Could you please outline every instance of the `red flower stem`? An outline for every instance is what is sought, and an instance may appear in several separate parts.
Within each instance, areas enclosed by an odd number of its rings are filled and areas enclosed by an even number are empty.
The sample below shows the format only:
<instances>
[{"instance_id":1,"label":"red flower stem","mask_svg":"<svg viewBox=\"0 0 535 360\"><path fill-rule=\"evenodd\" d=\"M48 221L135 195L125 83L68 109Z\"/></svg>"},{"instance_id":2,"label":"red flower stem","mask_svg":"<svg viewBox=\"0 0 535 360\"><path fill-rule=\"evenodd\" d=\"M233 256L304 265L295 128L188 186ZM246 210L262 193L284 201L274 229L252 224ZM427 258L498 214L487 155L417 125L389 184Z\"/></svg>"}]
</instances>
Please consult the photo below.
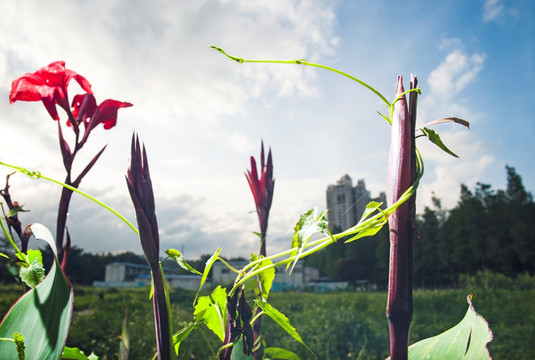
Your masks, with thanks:
<instances>
[{"instance_id":1,"label":"red flower stem","mask_svg":"<svg viewBox=\"0 0 535 360\"><path fill-rule=\"evenodd\" d=\"M171 359L172 352L171 348L172 340L170 336L170 325L169 312L165 288L163 270L159 267L153 267L152 272L154 289L153 298L153 306L155 321L155 330L157 340L158 358L160 360L164 360Z\"/></svg>"},{"instance_id":2,"label":"red flower stem","mask_svg":"<svg viewBox=\"0 0 535 360\"><path fill-rule=\"evenodd\" d=\"M59 202L58 211L56 232L56 243L58 254L58 256L63 253L63 248L65 229L69 207L70 202L73 192L73 191L63 186ZM70 182L70 176L66 177L65 184L73 186Z\"/></svg>"},{"instance_id":3,"label":"red flower stem","mask_svg":"<svg viewBox=\"0 0 535 360\"><path fill-rule=\"evenodd\" d=\"M412 287L413 265L413 231L415 211L415 196L413 195L408 201L398 207L391 216L389 220L390 236L390 265L388 295L386 314L389 322L390 336L390 351L392 360L406 360L408 356L408 339L413 310ZM389 204L393 203L416 181L415 129L416 93L412 91L411 96L412 113L410 115L405 96L399 99L394 106L392 121L391 146L390 151L388 188L389 186ZM403 93L402 77L398 77L396 96ZM416 81L414 77L410 87L415 86Z\"/></svg>"},{"instance_id":4,"label":"red flower stem","mask_svg":"<svg viewBox=\"0 0 535 360\"><path fill-rule=\"evenodd\" d=\"M255 313L256 320L254 321L253 328L253 336L255 345L258 340L260 336L261 328L261 316L256 316L263 310L259 308L258 307ZM261 240L260 251L260 258L265 257L266 257L266 233L262 231L260 242ZM254 350L253 355L256 360L258 360L260 355L259 351L255 351ZM258 286L260 290L260 281L258 281Z\"/></svg>"}]
</instances>

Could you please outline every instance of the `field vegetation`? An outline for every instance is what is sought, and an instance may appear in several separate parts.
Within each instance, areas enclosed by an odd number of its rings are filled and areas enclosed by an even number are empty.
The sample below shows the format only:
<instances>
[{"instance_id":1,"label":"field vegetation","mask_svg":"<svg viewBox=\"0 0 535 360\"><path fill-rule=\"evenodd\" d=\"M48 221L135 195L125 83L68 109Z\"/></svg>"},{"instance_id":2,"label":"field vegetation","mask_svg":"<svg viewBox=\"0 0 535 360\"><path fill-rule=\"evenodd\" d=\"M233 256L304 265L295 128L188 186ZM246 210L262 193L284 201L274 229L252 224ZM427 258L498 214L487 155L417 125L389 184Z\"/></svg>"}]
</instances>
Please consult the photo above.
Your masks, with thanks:
<instances>
[{"instance_id":1,"label":"field vegetation","mask_svg":"<svg viewBox=\"0 0 535 360\"><path fill-rule=\"evenodd\" d=\"M414 294L414 315L410 338L411 343L437 334L453 326L461 320L467 308L466 295L472 291L475 295L473 302L477 311L484 316L493 332L495 340L489 344L489 350L494 359L532 359L535 355L535 344L532 340L535 324L535 278L527 275L520 276L514 279L490 272L481 272L473 276L461 277L461 287L457 289L416 290ZM388 327L384 312L387 296L386 292L347 292L319 294L294 292L290 293L273 293L270 297L274 306L287 315L304 340L320 359L383 359L388 356L389 342ZM127 306L128 310L131 359L150 359L156 350L152 304L148 297L148 289L114 289L102 290L84 286L76 286L74 315L67 345L79 347L87 353L93 351L102 359L117 359L121 329ZM180 347L180 359L208 359L212 348L217 349L218 339L208 329L201 334L190 336ZM270 320L266 318L264 335L268 344L292 350L303 359L311 358L310 353ZM175 318L174 329L181 328L180 323L191 321L194 293L174 288L171 293L172 310ZM22 285L3 285L0 300L0 313L4 314L22 292Z\"/></svg>"}]
</instances>

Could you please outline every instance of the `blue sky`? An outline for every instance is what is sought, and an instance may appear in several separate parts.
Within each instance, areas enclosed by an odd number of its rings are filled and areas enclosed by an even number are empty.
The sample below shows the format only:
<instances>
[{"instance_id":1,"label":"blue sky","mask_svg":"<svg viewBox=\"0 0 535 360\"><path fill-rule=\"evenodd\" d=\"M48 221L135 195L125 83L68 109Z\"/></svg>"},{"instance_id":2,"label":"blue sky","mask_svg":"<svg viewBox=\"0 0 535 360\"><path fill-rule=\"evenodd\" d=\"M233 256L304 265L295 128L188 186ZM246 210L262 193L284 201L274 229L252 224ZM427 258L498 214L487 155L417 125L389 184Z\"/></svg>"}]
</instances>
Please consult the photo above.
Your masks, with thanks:
<instances>
[{"instance_id":1,"label":"blue sky","mask_svg":"<svg viewBox=\"0 0 535 360\"><path fill-rule=\"evenodd\" d=\"M534 4L530 1L479 0L469 1L250 1L246 0L148 1L143 0L22 2L1 0L0 31L0 110L0 161L30 168L60 180L64 178L55 125L40 103L8 103L11 80L57 60L66 60L67 67L85 76L91 83L98 101L109 98L132 102L134 107L120 110L118 125L109 132L98 128L77 161L85 164L104 143L110 145L81 187L135 221L124 179L132 131L137 131L147 148L155 189L162 248L177 248L190 257L212 252L220 245L225 256L246 255L257 250L257 221L253 201L244 176L251 155L259 156L260 139L273 150L276 184L268 237L268 254L290 246L292 229L300 214L314 206L325 209L325 188L347 173L355 180L363 178L374 196L385 189L389 126L376 113L385 109L378 98L352 81L322 70L288 65L235 64L207 47L213 43L242 58L285 59L303 58L343 70L371 84L391 100L397 75L417 74L420 83L419 124L453 114L471 122L471 130L449 125L436 126L446 144L461 157L456 160L423 141L419 144L427 168L418 196L419 209L428 204L433 191L449 209L457 203L461 182L472 188L478 180L502 189L505 185L505 164L515 167L529 190L535 189L534 149L535 123L531 105L535 96L534 34ZM114 217L87 200L74 196L68 224L74 244L92 252L142 251L136 236ZM21 215L23 223L40 222L54 230L59 187L18 175L12 179L12 196L32 211ZM71 97L80 90L73 86L69 89ZM0 168L1 178L9 171Z\"/></svg>"}]
</instances>

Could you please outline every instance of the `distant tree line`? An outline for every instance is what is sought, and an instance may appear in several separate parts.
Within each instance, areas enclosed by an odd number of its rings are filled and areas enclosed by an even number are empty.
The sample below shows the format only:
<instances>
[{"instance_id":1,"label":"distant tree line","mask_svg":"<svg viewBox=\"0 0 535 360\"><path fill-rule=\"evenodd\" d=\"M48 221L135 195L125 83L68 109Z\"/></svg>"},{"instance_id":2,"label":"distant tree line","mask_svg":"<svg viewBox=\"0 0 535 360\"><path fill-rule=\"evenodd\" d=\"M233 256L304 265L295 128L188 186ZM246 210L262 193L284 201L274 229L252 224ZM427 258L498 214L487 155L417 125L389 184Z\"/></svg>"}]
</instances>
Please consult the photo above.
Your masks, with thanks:
<instances>
[{"instance_id":1,"label":"distant tree line","mask_svg":"<svg viewBox=\"0 0 535 360\"><path fill-rule=\"evenodd\" d=\"M535 205L532 195L525 189L521 177L513 167L506 166L507 186L505 190L493 190L490 184L478 183L472 192L465 184L461 185L459 201L453 209L443 210L440 199L432 196L433 207L425 207L423 213L417 216L416 228L417 234L414 245L414 286L423 288L432 287L458 286L459 275L464 274L472 275L481 270L488 270L512 277L524 273L535 274L535 232L530 225L535 219ZM319 268L322 274L337 280L353 282L360 280L369 280L384 288L387 282L389 243L387 229L383 230L372 238L366 238L347 244L340 241L307 259L307 265Z\"/></svg>"},{"instance_id":2,"label":"distant tree line","mask_svg":"<svg viewBox=\"0 0 535 360\"><path fill-rule=\"evenodd\" d=\"M459 203L451 210L443 210L440 199L432 196L433 207L425 207L423 213L417 216L414 250L414 286L424 288L457 286L460 274L472 275L481 270L489 270L511 277L524 273L535 274L535 233L530 223L535 220L535 205L532 195L525 189L521 178L512 167L506 166L507 186L505 190L493 190L489 184L478 183L472 192L465 184L461 185ZM388 232L385 227L375 236L346 244L341 240L306 259L306 265L318 268L323 276L352 283L361 280L368 280L383 288L387 286L389 247ZM117 262L147 264L144 258L134 252L91 254L73 245L67 270L69 277L74 284L92 284L95 280L100 281L104 280L106 264ZM14 277L8 270L8 260L0 258L0 282L14 282ZM206 254L197 260L188 261L193 267L201 271L210 255ZM53 256L47 247L43 252L43 260L48 270ZM10 254L10 244L0 236L0 251ZM174 270L181 272L177 265ZM337 232L341 229L330 229Z\"/></svg>"},{"instance_id":3,"label":"distant tree line","mask_svg":"<svg viewBox=\"0 0 535 360\"><path fill-rule=\"evenodd\" d=\"M71 247L70 259L66 271L68 278L73 284L88 285L92 285L94 281L103 281L105 278L105 269L107 264L118 262L124 262L144 265L148 265L143 255L137 254L131 251L119 253L100 253L96 254L87 252L76 246ZM12 283L16 281L16 277L12 274L17 274L17 267L4 258L0 256L0 283ZM164 263L164 270L166 273L187 274L191 274L184 270L171 260ZM203 270L206 262L211 256L211 254L206 254L195 260L188 260L189 264L200 271ZM52 263L53 256L49 247L41 249L43 259L43 263L48 272ZM4 237L0 237L0 252L11 254L10 258L14 259L12 248L8 241ZM233 258L230 260L245 260L245 258Z\"/></svg>"}]
</instances>

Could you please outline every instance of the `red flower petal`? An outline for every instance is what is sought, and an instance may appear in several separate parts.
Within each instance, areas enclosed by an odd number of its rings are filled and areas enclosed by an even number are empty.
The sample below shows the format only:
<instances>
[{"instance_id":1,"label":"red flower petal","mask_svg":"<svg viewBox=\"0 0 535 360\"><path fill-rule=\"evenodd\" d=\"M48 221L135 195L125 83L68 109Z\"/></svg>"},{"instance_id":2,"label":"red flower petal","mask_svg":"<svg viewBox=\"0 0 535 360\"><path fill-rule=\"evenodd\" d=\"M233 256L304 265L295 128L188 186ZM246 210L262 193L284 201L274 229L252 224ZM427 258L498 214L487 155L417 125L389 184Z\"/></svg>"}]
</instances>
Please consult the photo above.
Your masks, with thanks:
<instances>
[{"instance_id":1,"label":"red flower petal","mask_svg":"<svg viewBox=\"0 0 535 360\"><path fill-rule=\"evenodd\" d=\"M71 79L75 79L86 92L92 94L91 87L87 79L73 71L65 68L65 63L62 61L56 61L40 69L33 73L27 73L12 82L12 88L9 96L11 104L17 101L37 101L41 100L49 113L53 119L59 120L55 105L59 105L69 112L67 87Z\"/></svg>"},{"instance_id":2,"label":"red flower petal","mask_svg":"<svg viewBox=\"0 0 535 360\"><path fill-rule=\"evenodd\" d=\"M117 117L118 109L133 106L133 104L127 102L123 102L111 99L107 99L100 104L97 108L93 116L92 123L93 121L95 126L102 123L105 129L111 129L116 125L117 121Z\"/></svg>"}]
</instances>

